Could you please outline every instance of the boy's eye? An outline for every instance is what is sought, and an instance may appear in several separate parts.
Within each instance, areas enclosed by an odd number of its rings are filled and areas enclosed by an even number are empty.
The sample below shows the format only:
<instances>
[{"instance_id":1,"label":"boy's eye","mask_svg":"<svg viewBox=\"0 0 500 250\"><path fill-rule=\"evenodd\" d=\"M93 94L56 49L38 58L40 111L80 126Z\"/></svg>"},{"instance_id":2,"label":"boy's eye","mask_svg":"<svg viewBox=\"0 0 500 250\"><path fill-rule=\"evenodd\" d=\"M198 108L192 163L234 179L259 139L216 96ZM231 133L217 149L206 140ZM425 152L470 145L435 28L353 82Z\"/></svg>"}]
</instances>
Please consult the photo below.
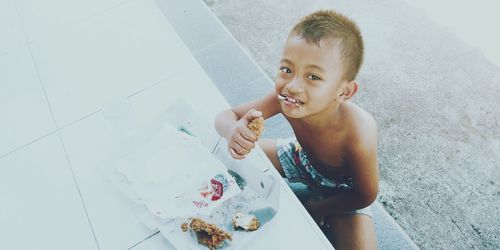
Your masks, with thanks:
<instances>
[{"instance_id":1,"label":"boy's eye","mask_svg":"<svg viewBox=\"0 0 500 250\"><path fill-rule=\"evenodd\" d=\"M280 67L280 71L288 74L292 72L291 71L288 67Z\"/></svg>"},{"instance_id":2,"label":"boy's eye","mask_svg":"<svg viewBox=\"0 0 500 250\"><path fill-rule=\"evenodd\" d=\"M307 78L311 80L321 80L321 78L316 75L312 74L310 75L308 75Z\"/></svg>"}]
</instances>

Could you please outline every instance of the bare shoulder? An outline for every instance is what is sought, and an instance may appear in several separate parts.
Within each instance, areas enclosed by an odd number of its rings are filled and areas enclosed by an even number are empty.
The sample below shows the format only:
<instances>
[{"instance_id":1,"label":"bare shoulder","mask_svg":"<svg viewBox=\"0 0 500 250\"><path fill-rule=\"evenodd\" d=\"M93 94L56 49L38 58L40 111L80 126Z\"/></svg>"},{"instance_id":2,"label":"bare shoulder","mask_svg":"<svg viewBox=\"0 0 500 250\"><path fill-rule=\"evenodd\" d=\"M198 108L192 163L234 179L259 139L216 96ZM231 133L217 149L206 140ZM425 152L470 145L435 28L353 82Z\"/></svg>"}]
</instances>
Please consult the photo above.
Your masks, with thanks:
<instances>
[{"instance_id":1,"label":"bare shoulder","mask_svg":"<svg viewBox=\"0 0 500 250\"><path fill-rule=\"evenodd\" d=\"M346 103L345 109L348 118L349 128L347 135L347 139L354 144L362 144L376 146L372 143L376 143L378 135L378 128L375 119L366 111L360 107L353 103Z\"/></svg>"}]
</instances>

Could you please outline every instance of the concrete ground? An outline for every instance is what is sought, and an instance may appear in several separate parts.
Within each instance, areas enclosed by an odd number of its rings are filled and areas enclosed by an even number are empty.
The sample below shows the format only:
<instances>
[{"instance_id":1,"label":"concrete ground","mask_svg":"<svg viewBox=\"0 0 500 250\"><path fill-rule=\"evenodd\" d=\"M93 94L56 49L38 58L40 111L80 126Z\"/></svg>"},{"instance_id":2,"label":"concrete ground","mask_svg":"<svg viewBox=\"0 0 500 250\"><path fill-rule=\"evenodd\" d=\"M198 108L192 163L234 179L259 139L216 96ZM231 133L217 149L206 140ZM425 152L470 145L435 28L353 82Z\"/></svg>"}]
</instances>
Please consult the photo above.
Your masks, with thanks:
<instances>
[{"instance_id":1,"label":"concrete ground","mask_svg":"<svg viewBox=\"0 0 500 250\"><path fill-rule=\"evenodd\" d=\"M303 16L315 10L325 8L334 9L351 17L359 24L365 39L366 59L358 78L360 89L354 101L373 115L379 125L379 136L380 190L378 200L404 229L421 249L500 249L500 172L498 168L500 164L500 112L495 111L500 103L500 68L486 59L480 52L461 41L458 37L429 20L423 13L404 2L384 0L375 2L365 0L353 2L325 0L307 1L270 1L204 0L207 4L234 36L249 52L270 78L274 78L283 43L291 27ZM268 135L285 136L291 133L288 127L278 123L269 125Z\"/></svg>"}]
</instances>

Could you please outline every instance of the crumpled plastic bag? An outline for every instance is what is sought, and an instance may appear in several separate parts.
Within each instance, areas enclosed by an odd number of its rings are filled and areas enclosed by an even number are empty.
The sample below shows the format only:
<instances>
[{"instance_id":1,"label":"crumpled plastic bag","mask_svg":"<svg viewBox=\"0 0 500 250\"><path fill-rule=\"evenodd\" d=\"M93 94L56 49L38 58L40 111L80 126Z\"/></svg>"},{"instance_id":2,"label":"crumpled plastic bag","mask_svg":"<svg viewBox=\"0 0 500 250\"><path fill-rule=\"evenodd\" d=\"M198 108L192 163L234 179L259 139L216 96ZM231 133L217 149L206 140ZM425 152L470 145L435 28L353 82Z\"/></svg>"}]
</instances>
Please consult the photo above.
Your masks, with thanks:
<instances>
[{"instance_id":1,"label":"crumpled plastic bag","mask_svg":"<svg viewBox=\"0 0 500 250\"><path fill-rule=\"evenodd\" d=\"M198 139L178 130L167 123L133 153L117 162L117 171L126 177L131 184L132 189L137 196L137 201L145 205L153 215L163 219L185 217L196 215L208 215L215 208L225 201L242 192L233 177L228 173L226 167L205 148Z\"/></svg>"}]
</instances>

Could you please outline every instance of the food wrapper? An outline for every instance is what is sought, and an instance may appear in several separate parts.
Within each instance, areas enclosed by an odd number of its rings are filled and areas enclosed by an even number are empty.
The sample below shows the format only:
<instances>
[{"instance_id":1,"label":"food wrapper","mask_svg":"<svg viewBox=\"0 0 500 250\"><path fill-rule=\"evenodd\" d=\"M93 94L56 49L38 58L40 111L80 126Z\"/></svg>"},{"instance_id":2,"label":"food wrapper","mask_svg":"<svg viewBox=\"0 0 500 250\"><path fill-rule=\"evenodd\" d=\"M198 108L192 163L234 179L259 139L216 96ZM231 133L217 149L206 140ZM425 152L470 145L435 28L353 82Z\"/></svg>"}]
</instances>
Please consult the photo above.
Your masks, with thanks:
<instances>
[{"instance_id":1,"label":"food wrapper","mask_svg":"<svg viewBox=\"0 0 500 250\"><path fill-rule=\"evenodd\" d=\"M226 241L222 248L240 248L259 235L262 227L273 218L278 210L279 194L279 179L269 172L269 166L273 167L258 146L244 160L235 160L229 154L225 140L217 135L213 127L213 122L209 122L196 113L190 105L181 100L171 105L166 112L139 133L133 144L139 145L129 154L117 161L116 172L110 179L117 188L134 202L144 205L145 209L138 216L143 223L152 230L160 230L161 234L177 249L207 249L199 244L193 232L183 232L180 225L196 217L211 223L232 234L233 241ZM232 218L238 212L255 215L260 220L260 228L251 232L233 229Z\"/></svg>"},{"instance_id":2,"label":"food wrapper","mask_svg":"<svg viewBox=\"0 0 500 250\"><path fill-rule=\"evenodd\" d=\"M278 210L279 206L279 179L270 173L269 164L265 155L261 149L257 147L243 160L236 160L231 157L227 151L227 145L224 140L221 140L214 150L213 154L218 159L228 168L228 172L232 175L241 190L241 193L229 199L213 210L209 215L196 216L208 222L215 224L220 228L232 234L232 241L226 241L221 249L239 249L249 244L261 234L262 227L274 217ZM145 223L149 225L151 229L158 228L162 234L169 240L172 245L179 249L205 249L207 248L197 243L196 237L193 232L183 232L181 228L182 224L187 222L194 216L186 217L181 217L168 221L153 220L150 216L144 215L142 218ZM247 214L255 215L260 223L260 227L255 231L247 231L234 229L232 222L233 216L239 212Z\"/></svg>"},{"instance_id":3,"label":"food wrapper","mask_svg":"<svg viewBox=\"0 0 500 250\"><path fill-rule=\"evenodd\" d=\"M122 174L130 181L132 189L139 199L149 210L152 214L163 219L191 216L196 214L207 215L216 207L228 199L238 194L240 190L234 179L226 170L225 166L211 154L209 150L204 147L198 139L179 130L167 123L139 149L130 155L118 161L117 168L118 173Z\"/></svg>"}]
</instances>

